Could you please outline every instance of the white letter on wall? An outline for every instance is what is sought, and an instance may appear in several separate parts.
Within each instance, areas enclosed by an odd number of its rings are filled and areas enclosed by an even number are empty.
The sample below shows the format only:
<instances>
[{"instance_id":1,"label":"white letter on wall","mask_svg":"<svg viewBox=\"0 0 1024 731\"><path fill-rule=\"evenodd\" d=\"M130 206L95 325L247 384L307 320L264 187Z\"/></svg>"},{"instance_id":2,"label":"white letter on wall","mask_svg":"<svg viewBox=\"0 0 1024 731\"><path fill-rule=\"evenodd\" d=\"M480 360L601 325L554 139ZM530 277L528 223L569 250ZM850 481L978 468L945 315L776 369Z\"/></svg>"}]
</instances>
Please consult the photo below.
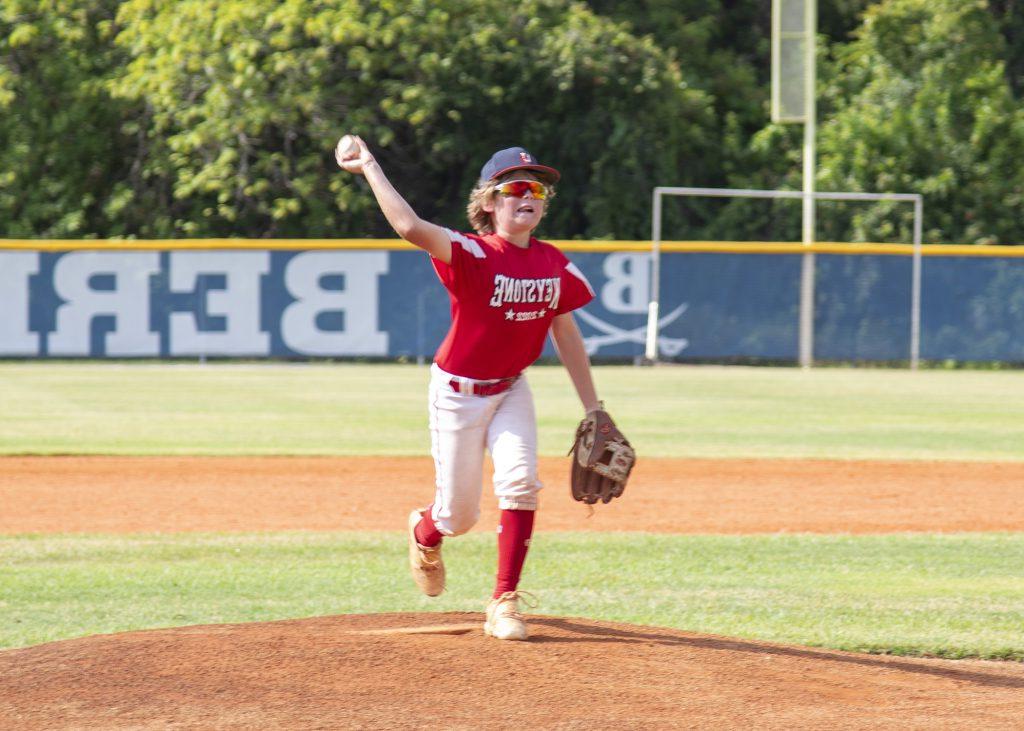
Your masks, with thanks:
<instances>
[{"instance_id":1,"label":"white letter on wall","mask_svg":"<svg viewBox=\"0 0 1024 731\"><path fill-rule=\"evenodd\" d=\"M270 271L270 252L190 252L175 251L170 256L170 291L180 293L194 292L199 274L225 276L225 285L223 289L208 291L198 305L200 312L207 315L225 317L226 325L223 331L199 331L196 313L178 312L170 315L170 355L246 355L257 356L269 354L269 334L260 330L260 306L261 302L260 277Z\"/></svg>"},{"instance_id":2,"label":"white letter on wall","mask_svg":"<svg viewBox=\"0 0 1024 731\"><path fill-rule=\"evenodd\" d=\"M71 252L61 257L54 268L53 283L57 295L66 302L57 309L55 332L48 339L48 352L52 355L94 355L90 351L91 327L93 319L98 316L114 316L115 330L106 334L102 352L108 356L136 356L159 355L159 335L150 331L150 276L159 272L159 256L157 252ZM97 275L113 277L114 287L110 290L93 289L89 281Z\"/></svg>"},{"instance_id":3,"label":"white letter on wall","mask_svg":"<svg viewBox=\"0 0 1024 731\"><path fill-rule=\"evenodd\" d=\"M379 331L378 313L379 309L378 276L388 272L388 253L381 252L309 252L297 255L290 260L285 272L285 286L295 301L284 310L281 322L281 333L284 343L295 352L312 355L387 355L389 333ZM319 313L344 312L344 331L325 331L318 328L316 321ZM341 274L344 278L344 290L325 290L321 284L322 277Z\"/></svg>"},{"instance_id":4,"label":"white letter on wall","mask_svg":"<svg viewBox=\"0 0 1024 731\"><path fill-rule=\"evenodd\" d=\"M602 303L609 312L627 314L638 314L647 312L650 294L648 264L651 255L644 253L617 253L606 256L603 267L608 280L602 289Z\"/></svg>"},{"instance_id":5,"label":"white letter on wall","mask_svg":"<svg viewBox=\"0 0 1024 731\"><path fill-rule=\"evenodd\" d=\"M29 276L39 272L39 254L35 252L2 252L0 256L0 313L0 355L37 355L39 351L40 335L29 331Z\"/></svg>"}]
</instances>

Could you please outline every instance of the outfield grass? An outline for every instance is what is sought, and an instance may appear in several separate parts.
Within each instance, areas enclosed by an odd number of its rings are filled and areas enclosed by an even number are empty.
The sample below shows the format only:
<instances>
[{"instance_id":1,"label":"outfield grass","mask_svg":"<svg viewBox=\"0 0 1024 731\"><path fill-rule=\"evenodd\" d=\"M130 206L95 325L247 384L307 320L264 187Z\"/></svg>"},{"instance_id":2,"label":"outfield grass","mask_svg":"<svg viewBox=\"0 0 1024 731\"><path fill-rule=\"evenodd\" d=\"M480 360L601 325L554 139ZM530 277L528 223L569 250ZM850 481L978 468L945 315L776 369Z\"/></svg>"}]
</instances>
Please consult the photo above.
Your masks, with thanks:
<instances>
[{"instance_id":1,"label":"outfield grass","mask_svg":"<svg viewBox=\"0 0 1024 731\"><path fill-rule=\"evenodd\" d=\"M425 366L386 364L154 364L30 362L0 364L0 454L428 454ZM641 455L680 457L754 457L900 459L1024 460L1024 373L1009 371L932 371L718 367L596 367L595 376L602 397ZM580 411L564 368L537 366L529 371L537 405L542 454L564 455Z\"/></svg>"},{"instance_id":2,"label":"outfield grass","mask_svg":"<svg viewBox=\"0 0 1024 731\"><path fill-rule=\"evenodd\" d=\"M1024 581L1024 534L845 536L777 535L745 536L685 536L610 534L541 533L535 539L523 584L541 599L537 613L595 618L797 644L884 653L1024 660ZM480 611L493 584L494 537L480 532L448 542L449 591L437 600L419 596L406 572L404 536L392 533L311 533L223 535L82 536L26 536L0 539L0 647L17 647L88 634L202 623L245 622L346 613L461 610Z\"/></svg>"},{"instance_id":3,"label":"outfield grass","mask_svg":"<svg viewBox=\"0 0 1024 731\"><path fill-rule=\"evenodd\" d=\"M750 638L862 651L1024 660L1024 532L1003 534L852 536L690 536L542 533L536 539L523 587L539 593L542 613L607 619ZM394 534L267 533L246 535L102 536L0 536L0 647L21 646L88 634L154 627L383 611L479 610L490 589L494 559L493 536L476 533L449 543L450 593L435 601L416 594L406 574L403 538ZM0 363L0 454L427 454L426 368L411 365L209 364ZM594 376L610 410L643 456L1024 460L1024 372L688 367L597 367ZM529 373L537 404L542 454L564 455L580 411L567 376L561 367L536 367Z\"/></svg>"}]
</instances>

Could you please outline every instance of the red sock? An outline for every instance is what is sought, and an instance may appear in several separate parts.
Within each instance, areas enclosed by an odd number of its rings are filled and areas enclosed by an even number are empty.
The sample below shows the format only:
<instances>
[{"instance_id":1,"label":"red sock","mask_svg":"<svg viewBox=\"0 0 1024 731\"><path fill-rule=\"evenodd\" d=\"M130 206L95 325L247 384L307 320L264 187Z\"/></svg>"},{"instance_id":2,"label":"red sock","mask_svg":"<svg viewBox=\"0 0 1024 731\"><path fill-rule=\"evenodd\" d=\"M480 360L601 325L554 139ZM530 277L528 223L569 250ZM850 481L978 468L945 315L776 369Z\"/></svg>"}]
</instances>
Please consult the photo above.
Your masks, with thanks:
<instances>
[{"instance_id":1,"label":"red sock","mask_svg":"<svg viewBox=\"0 0 1024 731\"><path fill-rule=\"evenodd\" d=\"M431 516L433 503L422 514L422 518L415 528L414 531L417 542L422 546L427 547L433 547L437 545L441 542L443 535L438 531L434 522Z\"/></svg>"},{"instance_id":2,"label":"red sock","mask_svg":"<svg viewBox=\"0 0 1024 731\"><path fill-rule=\"evenodd\" d=\"M498 566L496 586L493 598L497 598L504 593L516 590L529 546L534 524L535 510L502 510L498 532Z\"/></svg>"}]
</instances>

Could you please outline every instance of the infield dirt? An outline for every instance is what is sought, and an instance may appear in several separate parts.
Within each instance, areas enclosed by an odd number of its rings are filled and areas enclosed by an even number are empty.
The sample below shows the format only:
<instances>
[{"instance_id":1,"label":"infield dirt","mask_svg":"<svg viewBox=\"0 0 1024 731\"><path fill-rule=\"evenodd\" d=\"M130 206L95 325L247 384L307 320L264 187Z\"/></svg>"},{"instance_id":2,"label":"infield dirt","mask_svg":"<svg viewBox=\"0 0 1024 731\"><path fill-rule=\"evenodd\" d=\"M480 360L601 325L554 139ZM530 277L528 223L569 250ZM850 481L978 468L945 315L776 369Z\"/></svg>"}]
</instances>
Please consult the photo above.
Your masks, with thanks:
<instances>
[{"instance_id":1,"label":"infield dirt","mask_svg":"<svg viewBox=\"0 0 1024 731\"><path fill-rule=\"evenodd\" d=\"M202 626L95 636L0 652L0 728L151 729L177 728L366 729L824 728L861 729L1021 728L1024 715L1024 663L894 658L789 646L573 618L533 616L529 643L505 643L485 637L477 613L353 615L239 625ZM222 458L0 457L0 533L302 530L399 530L409 507L430 501L432 475L430 460L415 458ZM566 459L542 461L542 530L631 530L688 533L961 531L1024 530L1024 464L647 459L640 463L624 499L598 509L592 518L566 494ZM481 528L491 529L497 514L485 493ZM438 625L454 627L451 633L410 631Z\"/></svg>"},{"instance_id":2,"label":"infield dirt","mask_svg":"<svg viewBox=\"0 0 1024 731\"><path fill-rule=\"evenodd\" d=\"M537 522L541 530L602 530L737 534L768 532L862 533L1024 530L1024 463L771 460L644 459L638 462L624 498L592 514L568 496L568 459L543 458L539 467L544 488ZM402 530L410 508L429 504L433 495L433 468L429 457L81 457L0 457L0 533L133 532L302 530ZM486 481L478 530L492 530L498 515Z\"/></svg>"}]
</instances>

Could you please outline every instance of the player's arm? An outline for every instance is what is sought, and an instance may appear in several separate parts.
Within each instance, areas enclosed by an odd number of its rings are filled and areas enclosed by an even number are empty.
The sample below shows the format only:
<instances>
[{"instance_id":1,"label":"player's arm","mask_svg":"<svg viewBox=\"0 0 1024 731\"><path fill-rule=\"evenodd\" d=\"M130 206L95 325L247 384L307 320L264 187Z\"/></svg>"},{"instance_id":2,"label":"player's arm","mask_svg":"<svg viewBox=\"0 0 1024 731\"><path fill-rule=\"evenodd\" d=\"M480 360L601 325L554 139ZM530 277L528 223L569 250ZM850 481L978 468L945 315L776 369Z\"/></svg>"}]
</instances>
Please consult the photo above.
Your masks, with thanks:
<instances>
[{"instance_id":1,"label":"player's arm","mask_svg":"<svg viewBox=\"0 0 1024 731\"><path fill-rule=\"evenodd\" d=\"M556 350L571 379L586 412L601 408L593 381L589 358L580 332L571 312L555 316L552 321L551 334Z\"/></svg>"},{"instance_id":2,"label":"player's arm","mask_svg":"<svg viewBox=\"0 0 1024 731\"><path fill-rule=\"evenodd\" d=\"M356 136L357 149L342 157L336 149L335 157L340 167L348 172L364 175L386 219L400 237L426 251L435 258L447 263L451 261L451 242L445 229L420 218L402 196L395 190L363 140Z\"/></svg>"}]
</instances>

